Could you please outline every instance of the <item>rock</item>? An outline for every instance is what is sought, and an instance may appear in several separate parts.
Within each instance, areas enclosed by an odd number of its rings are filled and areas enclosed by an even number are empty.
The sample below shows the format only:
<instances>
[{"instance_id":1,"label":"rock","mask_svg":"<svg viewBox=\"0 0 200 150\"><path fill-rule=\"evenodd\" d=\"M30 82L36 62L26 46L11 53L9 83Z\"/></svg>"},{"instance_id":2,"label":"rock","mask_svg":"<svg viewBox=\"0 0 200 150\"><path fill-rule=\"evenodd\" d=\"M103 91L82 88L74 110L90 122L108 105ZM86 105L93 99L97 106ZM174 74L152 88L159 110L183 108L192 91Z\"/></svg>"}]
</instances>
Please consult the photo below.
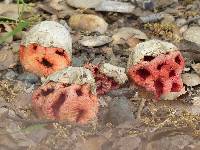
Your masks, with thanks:
<instances>
[{"instance_id":1,"label":"rock","mask_svg":"<svg viewBox=\"0 0 200 150\"><path fill-rule=\"evenodd\" d=\"M195 63L197 64L191 64L192 67L199 76L200 74L200 63Z\"/></svg>"},{"instance_id":2,"label":"rock","mask_svg":"<svg viewBox=\"0 0 200 150\"><path fill-rule=\"evenodd\" d=\"M138 6L144 9L146 9L153 10L155 6L154 1L152 0L145 1L143 0L136 0Z\"/></svg>"},{"instance_id":3,"label":"rock","mask_svg":"<svg viewBox=\"0 0 200 150\"><path fill-rule=\"evenodd\" d=\"M191 27L187 29L183 35L184 39L195 43L199 45L200 45L200 35L199 37L200 33L200 27L194 26L195 27Z\"/></svg>"},{"instance_id":4,"label":"rock","mask_svg":"<svg viewBox=\"0 0 200 150\"><path fill-rule=\"evenodd\" d=\"M87 62L87 58L85 54L83 53L82 52L81 56L78 57L74 56L73 55L72 62L72 66L76 67L80 67L84 65L84 62L85 64Z\"/></svg>"},{"instance_id":5,"label":"rock","mask_svg":"<svg viewBox=\"0 0 200 150\"><path fill-rule=\"evenodd\" d=\"M142 142L140 138L136 136L124 136L126 137L121 137L119 140L115 141L113 145L112 146L112 150L138 150L141 145L141 141Z\"/></svg>"},{"instance_id":6,"label":"rock","mask_svg":"<svg viewBox=\"0 0 200 150\"><path fill-rule=\"evenodd\" d=\"M16 60L12 52L12 51L5 49L4 49L0 51L0 70L4 70L10 68L11 68L17 64Z\"/></svg>"},{"instance_id":7,"label":"rock","mask_svg":"<svg viewBox=\"0 0 200 150\"><path fill-rule=\"evenodd\" d=\"M18 80L29 82L29 83L34 84L38 82L39 81L39 77L34 74L28 72L24 72L26 73L23 73L18 76Z\"/></svg>"},{"instance_id":8,"label":"rock","mask_svg":"<svg viewBox=\"0 0 200 150\"><path fill-rule=\"evenodd\" d=\"M12 70L11 70L7 72L4 76L5 79L9 79L10 80L15 79L18 75L18 73L17 73Z\"/></svg>"},{"instance_id":9,"label":"rock","mask_svg":"<svg viewBox=\"0 0 200 150\"><path fill-rule=\"evenodd\" d=\"M164 14L164 17L162 21L160 22L163 24L172 23L176 20L175 19L172 15L168 14Z\"/></svg>"},{"instance_id":10,"label":"rock","mask_svg":"<svg viewBox=\"0 0 200 150\"><path fill-rule=\"evenodd\" d=\"M187 22L185 18L178 18L176 21L177 26L179 26L179 27L183 25Z\"/></svg>"},{"instance_id":11,"label":"rock","mask_svg":"<svg viewBox=\"0 0 200 150\"><path fill-rule=\"evenodd\" d=\"M111 42L113 40L109 37L107 36L103 36L103 35L101 36L86 36L82 38L84 39L79 40L79 43L84 46L91 47L96 47L104 45Z\"/></svg>"},{"instance_id":12,"label":"rock","mask_svg":"<svg viewBox=\"0 0 200 150\"><path fill-rule=\"evenodd\" d=\"M112 12L129 13L132 13L135 8L135 6L130 3L125 2L121 2L113 1L105 0L107 1L104 1L94 9L97 11L101 11Z\"/></svg>"},{"instance_id":13,"label":"rock","mask_svg":"<svg viewBox=\"0 0 200 150\"><path fill-rule=\"evenodd\" d=\"M117 97L115 98L111 101L109 105L109 109L106 120L109 122L110 122L115 125L118 125L127 121L133 121L134 119L133 113L132 113L131 109L130 104L127 98L123 97Z\"/></svg>"},{"instance_id":14,"label":"rock","mask_svg":"<svg viewBox=\"0 0 200 150\"><path fill-rule=\"evenodd\" d=\"M91 137L87 138L89 139L81 140L77 142L74 150L82 150L80 149L85 150L102 150L101 147L103 143L107 141L107 139L105 137L101 136L95 136Z\"/></svg>"},{"instance_id":15,"label":"rock","mask_svg":"<svg viewBox=\"0 0 200 150\"><path fill-rule=\"evenodd\" d=\"M69 24L73 29L78 30L93 32L98 32L102 33L106 32L108 25L103 18L100 17L95 15L85 14L75 14L77 15L72 15L69 20Z\"/></svg>"},{"instance_id":16,"label":"rock","mask_svg":"<svg viewBox=\"0 0 200 150\"><path fill-rule=\"evenodd\" d=\"M183 76L182 77L183 83L187 85L188 86L195 86L200 84L200 78L197 74L193 73L185 73L181 75Z\"/></svg>"},{"instance_id":17,"label":"rock","mask_svg":"<svg viewBox=\"0 0 200 150\"><path fill-rule=\"evenodd\" d=\"M113 41L113 44L123 44L128 43L132 40L137 39L145 40L149 38L146 35L146 34L139 30L134 28L128 27L123 27L119 29L118 30L112 37Z\"/></svg>"},{"instance_id":18,"label":"rock","mask_svg":"<svg viewBox=\"0 0 200 150\"><path fill-rule=\"evenodd\" d=\"M66 0L67 4L73 7L78 8L85 8L83 9L90 8L94 8L99 5L102 1L103 0Z\"/></svg>"},{"instance_id":19,"label":"rock","mask_svg":"<svg viewBox=\"0 0 200 150\"><path fill-rule=\"evenodd\" d=\"M158 139L160 140L153 141L147 144L147 145L146 149L151 150L160 150L162 147L162 150L184 150L188 149L187 146L191 144L193 142L193 138L191 136L187 135L176 135L174 136L168 136L161 138Z\"/></svg>"},{"instance_id":20,"label":"rock","mask_svg":"<svg viewBox=\"0 0 200 150\"><path fill-rule=\"evenodd\" d=\"M173 4L174 3L178 3L178 0L167 0L169 1L163 0L154 0L155 6L156 8L160 8L160 7L164 8L168 6Z\"/></svg>"}]
</instances>

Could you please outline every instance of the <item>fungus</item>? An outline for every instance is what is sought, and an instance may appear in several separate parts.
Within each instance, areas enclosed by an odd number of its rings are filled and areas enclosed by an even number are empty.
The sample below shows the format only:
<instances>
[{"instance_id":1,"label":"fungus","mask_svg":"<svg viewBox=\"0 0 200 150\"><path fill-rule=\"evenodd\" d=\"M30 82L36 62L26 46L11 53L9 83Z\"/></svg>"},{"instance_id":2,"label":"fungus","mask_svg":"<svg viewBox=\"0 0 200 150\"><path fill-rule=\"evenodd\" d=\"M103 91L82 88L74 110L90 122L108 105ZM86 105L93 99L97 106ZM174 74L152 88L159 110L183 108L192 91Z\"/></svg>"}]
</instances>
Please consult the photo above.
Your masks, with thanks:
<instances>
[{"instance_id":1,"label":"fungus","mask_svg":"<svg viewBox=\"0 0 200 150\"><path fill-rule=\"evenodd\" d=\"M40 76L47 76L51 74L56 71L60 70L66 67L71 65L72 42L69 31L63 26L60 24L56 22L52 21L44 21L34 26L26 35L23 39L21 44L20 47L19 53L20 61L23 67L28 71L36 74Z\"/></svg>"},{"instance_id":2,"label":"fungus","mask_svg":"<svg viewBox=\"0 0 200 150\"><path fill-rule=\"evenodd\" d=\"M118 67L107 63L105 63L101 65L86 64L85 67L86 68L88 68L92 72L96 82L97 90L97 94L101 94L99 95L105 94L110 91L115 89L119 88L120 85L125 83L127 81L127 77L125 73L125 68Z\"/></svg>"},{"instance_id":3,"label":"fungus","mask_svg":"<svg viewBox=\"0 0 200 150\"><path fill-rule=\"evenodd\" d=\"M174 92L180 92L183 87L183 83L181 77L181 73L184 67L184 58L174 45L170 43L158 40L151 40L138 44L135 48L135 49L132 53L129 58L128 65L128 74L131 80L138 85L144 87L148 91L152 91L158 100L163 94L166 95L167 93Z\"/></svg>"},{"instance_id":4,"label":"fungus","mask_svg":"<svg viewBox=\"0 0 200 150\"><path fill-rule=\"evenodd\" d=\"M71 67L57 72L51 75L47 78L42 86L35 90L32 97L32 101L33 107L36 111L39 117L44 117L49 119L58 120L64 120L77 123L84 124L91 120L91 119L95 118L98 111L98 99L96 95L94 81L93 77L90 71L87 69L79 67Z\"/></svg>"}]
</instances>

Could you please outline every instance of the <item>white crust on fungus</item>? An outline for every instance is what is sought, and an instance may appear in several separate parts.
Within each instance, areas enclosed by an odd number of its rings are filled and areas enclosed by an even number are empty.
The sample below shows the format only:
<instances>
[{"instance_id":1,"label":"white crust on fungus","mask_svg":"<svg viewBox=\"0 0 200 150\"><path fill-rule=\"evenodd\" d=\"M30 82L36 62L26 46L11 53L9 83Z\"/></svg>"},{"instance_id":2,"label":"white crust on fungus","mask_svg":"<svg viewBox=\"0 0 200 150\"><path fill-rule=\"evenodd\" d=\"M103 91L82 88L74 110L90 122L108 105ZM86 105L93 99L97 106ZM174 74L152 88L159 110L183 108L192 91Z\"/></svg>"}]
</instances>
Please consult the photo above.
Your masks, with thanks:
<instances>
[{"instance_id":1,"label":"white crust on fungus","mask_svg":"<svg viewBox=\"0 0 200 150\"><path fill-rule=\"evenodd\" d=\"M125 73L125 68L120 67L112 65L108 63L105 63L101 65L100 68L100 72L104 74L109 77L111 77L117 82L120 84L124 84L128 79L126 74Z\"/></svg>"},{"instance_id":2,"label":"white crust on fungus","mask_svg":"<svg viewBox=\"0 0 200 150\"><path fill-rule=\"evenodd\" d=\"M171 92L161 95L161 100L175 100L180 96L186 93L187 91L186 92L185 87L184 87L180 90L182 91L176 92Z\"/></svg>"},{"instance_id":3,"label":"white crust on fungus","mask_svg":"<svg viewBox=\"0 0 200 150\"><path fill-rule=\"evenodd\" d=\"M31 44L35 43L44 47L55 47L64 49L71 57L72 53L72 40L69 31L62 25L54 21L43 21L36 25L27 32L25 36L22 40L22 45L27 46L30 44Z\"/></svg>"},{"instance_id":4,"label":"white crust on fungus","mask_svg":"<svg viewBox=\"0 0 200 150\"><path fill-rule=\"evenodd\" d=\"M44 78L42 82L45 84L51 81L63 83L68 84L79 84L77 85L89 84L91 87L91 92L94 94L96 94L96 87L95 80L93 76L91 71L90 70L83 67L69 67L59 71L58 71L50 75L45 79Z\"/></svg>"},{"instance_id":5,"label":"white crust on fungus","mask_svg":"<svg viewBox=\"0 0 200 150\"><path fill-rule=\"evenodd\" d=\"M132 53L130 54L127 67L128 68L135 64L140 63L140 61L144 59L144 56L153 56L155 57L161 54L167 54L165 53L170 52L178 50L178 49L174 44L167 42L159 40L151 40L137 44Z\"/></svg>"}]
</instances>

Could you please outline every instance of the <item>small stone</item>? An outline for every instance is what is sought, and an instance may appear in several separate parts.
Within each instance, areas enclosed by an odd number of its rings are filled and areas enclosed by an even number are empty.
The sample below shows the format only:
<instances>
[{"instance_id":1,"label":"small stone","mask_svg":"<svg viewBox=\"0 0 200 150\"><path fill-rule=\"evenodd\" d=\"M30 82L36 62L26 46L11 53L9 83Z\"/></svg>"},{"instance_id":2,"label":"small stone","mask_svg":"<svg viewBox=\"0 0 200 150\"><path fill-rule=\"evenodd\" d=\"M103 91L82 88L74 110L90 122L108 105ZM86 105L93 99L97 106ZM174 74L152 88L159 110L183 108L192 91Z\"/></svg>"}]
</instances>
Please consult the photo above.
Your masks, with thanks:
<instances>
[{"instance_id":1,"label":"small stone","mask_svg":"<svg viewBox=\"0 0 200 150\"><path fill-rule=\"evenodd\" d=\"M11 80L16 78L18 75L18 73L17 73L12 70L8 71L4 76L4 78Z\"/></svg>"},{"instance_id":2,"label":"small stone","mask_svg":"<svg viewBox=\"0 0 200 150\"><path fill-rule=\"evenodd\" d=\"M113 40L109 37L107 36L103 36L103 35L101 36L86 36L82 38L84 39L79 40L79 43L84 46L91 47L96 47L104 45L111 42Z\"/></svg>"},{"instance_id":3,"label":"small stone","mask_svg":"<svg viewBox=\"0 0 200 150\"><path fill-rule=\"evenodd\" d=\"M135 7L135 6L130 3L125 2L121 2L113 1L105 0L107 1L104 1L94 9L97 11L101 11L112 12L127 13L132 13L134 11Z\"/></svg>"},{"instance_id":4,"label":"small stone","mask_svg":"<svg viewBox=\"0 0 200 150\"><path fill-rule=\"evenodd\" d=\"M90 8L94 8L99 5L102 1L103 0L66 0L68 5L69 5L76 8L85 8L83 9Z\"/></svg>"},{"instance_id":5,"label":"small stone","mask_svg":"<svg viewBox=\"0 0 200 150\"><path fill-rule=\"evenodd\" d=\"M18 80L29 82L29 83L34 84L38 82L39 81L39 77L34 74L27 72L24 73L20 75L19 74Z\"/></svg>"},{"instance_id":6,"label":"small stone","mask_svg":"<svg viewBox=\"0 0 200 150\"><path fill-rule=\"evenodd\" d=\"M168 14L164 14L164 17L162 21L160 22L164 24L170 23L172 23L176 20L175 19L172 15Z\"/></svg>"},{"instance_id":7,"label":"small stone","mask_svg":"<svg viewBox=\"0 0 200 150\"><path fill-rule=\"evenodd\" d=\"M184 84L188 86L196 86L200 84L200 78L197 74L193 73L186 73L182 74L182 79Z\"/></svg>"},{"instance_id":8,"label":"small stone","mask_svg":"<svg viewBox=\"0 0 200 150\"><path fill-rule=\"evenodd\" d=\"M142 142L140 138L136 136L132 136L128 135L130 136L121 137L119 140L115 141L113 145L112 146L113 150L135 150L140 149L141 143Z\"/></svg>"},{"instance_id":9,"label":"small stone","mask_svg":"<svg viewBox=\"0 0 200 150\"><path fill-rule=\"evenodd\" d=\"M176 20L177 27L178 25L179 27L183 25L187 22L186 19L182 18L180 18Z\"/></svg>"},{"instance_id":10,"label":"small stone","mask_svg":"<svg viewBox=\"0 0 200 150\"><path fill-rule=\"evenodd\" d=\"M73 29L78 30L93 32L97 32L102 33L106 32L108 25L103 18L100 17L95 15L85 14L75 14L77 15L72 15L69 20L69 24Z\"/></svg>"},{"instance_id":11,"label":"small stone","mask_svg":"<svg viewBox=\"0 0 200 150\"><path fill-rule=\"evenodd\" d=\"M191 64L192 67L199 76L200 74L200 63L195 63L197 64Z\"/></svg>"},{"instance_id":12,"label":"small stone","mask_svg":"<svg viewBox=\"0 0 200 150\"><path fill-rule=\"evenodd\" d=\"M199 37L200 33L200 27L194 26L195 27L191 27L187 29L183 35L184 39L195 43L199 45L200 45L200 35Z\"/></svg>"},{"instance_id":13,"label":"small stone","mask_svg":"<svg viewBox=\"0 0 200 150\"><path fill-rule=\"evenodd\" d=\"M162 148L162 150L181 150L188 149L187 146L188 145L189 145L194 141L192 137L193 136L185 135L176 135L174 136L163 136L163 138L159 138L159 139L148 143L146 149L151 150L161 150L161 146Z\"/></svg>"},{"instance_id":14,"label":"small stone","mask_svg":"<svg viewBox=\"0 0 200 150\"><path fill-rule=\"evenodd\" d=\"M138 39L138 41L140 40L144 40L148 39L148 38L145 33L137 29L129 27L121 27L123 28L118 29L116 33L112 36L113 42L113 44L122 44L129 43L132 41L130 40Z\"/></svg>"},{"instance_id":15,"label":"small stone","mask_svg":"<svg viewBox=\"0 0 200 150\"><path fill-rule=\"evenodd\" d=\"M108 122L110 122L115 125L118 125L127 121L133 121L134 119L133 113L132 113L130 105L128 99L124 97L118 97L114 98L110 103L109 106L109 110L107 116L109 118L106 118Z\"/></svg>"},{"instance_id":16,"label":"small stone","mask_svg":"<svg viewBox=\"0 0 200 150\"><path fill-rule=\"evenodd\" d=\"M12 51L5 49L4 49L0 51L0 70L4 70L10 68L11 68L17 64L15 63L17 63L15 58L12 52Z\"/></svg>"}]
</instances>

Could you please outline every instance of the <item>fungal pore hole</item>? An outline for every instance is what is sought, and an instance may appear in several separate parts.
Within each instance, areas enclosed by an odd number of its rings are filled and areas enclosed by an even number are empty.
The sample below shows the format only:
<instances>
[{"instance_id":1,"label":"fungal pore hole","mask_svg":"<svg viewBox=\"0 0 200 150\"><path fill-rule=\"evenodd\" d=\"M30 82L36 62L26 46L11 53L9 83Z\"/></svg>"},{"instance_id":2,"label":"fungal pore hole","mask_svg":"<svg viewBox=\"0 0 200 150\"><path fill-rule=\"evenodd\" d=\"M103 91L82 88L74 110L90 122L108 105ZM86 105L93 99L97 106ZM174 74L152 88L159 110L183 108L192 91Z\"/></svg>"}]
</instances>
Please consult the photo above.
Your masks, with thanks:
<instances>
[{"instance_id":1,"label":"fungal pore hole","mask_svg":"<svg viewBox=\"0 0 200 150\"><path fill-rule=\"evenodd\" d=\"M175 62L180 65L181 63L181 59L179 55L175 57Z\"/></svg>"},{"instance_id":2,"label":"fungal pore hole","mask_svg":"<svg viewBox=\"0 0 200 150\"><path fill-rule=\"evenodd\" d=\"M147 61L149 62L151 61L156 57L151 56L144 56L144 59L142 60Z\"/></svg>"},{"instance_id":3,"label":"fungal pore hole","mask_svg":"<svg viewBox=\"0 0 200 150\"><path fill-rule=\"evenodd\" d=\"M180 88L180 85L176 83L173 83L172 85L171 92L178 92Z\"/></svg>"},{"instance_id":4,"label":"fungal pore hole","mask_svg":"<svg viewBox=\"0 0 200 150\"><path fill-rule=\"evenodd\" d=\"M161 70L161 69L164 65L164 63L160 64L157 66L158 71L159 70Z\"/></svg>"},{"instance_id":5,"label":"fungal pore hole","mask_svg":"<svg viewBox=\"0 0 200 150\"><path fill-rule=\"evenodd\" d=\"M48 68L50 68L54 65L47 60L48 59L43 58L41 64Z\"/></svg>"},{"instance_id":6,"label":"fungal pore hole","mask_svg":"<svg viewBox=\"0 0 200 150\"><path fill-rule=\"evenodd\" d=\"M38 46L35 44L33 44L33 50L36 50Z\"/></svg>"},{"instance_id":7,"label":"fungal pore hole","mask_svg":"<svg viewBox=\"0 0 200 150\"><path fill-rule=\"evenodd\" d=\"M67 97L65 93L61 93L58 98L52 106L53 112L55 116L58 116L60 108L63 104L65 102L66 98Z\"/></svg>"},{"instance_id":8,"label":"fungal pore hole","mask_svg":"<svg viewBox=\"0 0 200 150\"><path fill-rule=\"evenodd\" d=\"M82 89L77 89L76 92L77 96L82 96L83 94L81 90Z\"/></svg>"},{"instance_id":9,"label":"fungal pore hole","mask_svg":"<svg viewBox=\"0 0 200 150\"><path fill-rule=\"evenodd\" d=\"M146 69L143 68L136 71L137 76L138 75L143 79L145 80L149 75L150 77L150 72Z\"/></svg>"},{"instance_id":10,"label":"fungal pore hole","mask_svg":"<svg viewBox=\"0 0 200 150\"><path fill-rule=\"evenodd\" d=\"M157 79L154 83L154 84L156 91L157 95L160 96L163 92L163 86L164 88L163 82L159 79Z\"/></svg>"},{"instance_id":11,"label":"fungal pore hole","mask_svg":"<svg viewBox=\"0 0 200 150\"><path fill-rule=\"evenodd\" d=\"M83 109L77 109L77 113L76 122L79 122L82 117L83 119L84 113L85 115L85 110Z\"/></svg>"},{"instance_id":12,"label":"fungal pore hole","mask_svg":"<svg viewBox=\"0 0 200 150\"><path fill-rule=\"evenodd\" d=\"M57 49L55 53L61 56L64 56L65 55L64 50L60 51L58 50Z\"/></svg>"},{"instance_id":13,"label":"fungal pore hole","mask_svg":"<svg viewBox=\"0 0 200 150\"><path fill-rule=\"evenodd\" d=\"M173 77L177 75L176 74L175 70L171 70L169 73L169 77Z\"/></svg>"},{"instance_id":14,"label":"fungal pore hole","mask_svg":"<svg viewBox=\"0 0 200 150\"><path fill-rule=\"evenodd\" d=\"M48 88L47 90L43 90L42 88L41 93L43 96L46 96L55 91L54 90L53 88Z\"/></svg>"}]
</instances>

